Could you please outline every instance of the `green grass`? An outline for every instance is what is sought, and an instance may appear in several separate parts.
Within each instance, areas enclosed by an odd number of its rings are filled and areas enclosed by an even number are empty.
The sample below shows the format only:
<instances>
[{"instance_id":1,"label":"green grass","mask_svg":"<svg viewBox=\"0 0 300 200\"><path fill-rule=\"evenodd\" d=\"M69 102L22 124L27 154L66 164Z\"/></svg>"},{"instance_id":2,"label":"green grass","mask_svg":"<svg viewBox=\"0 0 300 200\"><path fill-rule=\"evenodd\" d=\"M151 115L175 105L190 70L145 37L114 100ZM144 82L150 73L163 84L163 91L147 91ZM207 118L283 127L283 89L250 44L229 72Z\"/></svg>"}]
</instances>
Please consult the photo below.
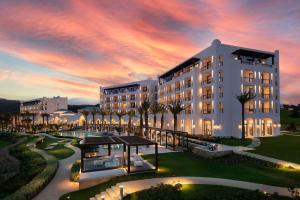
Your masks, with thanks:
<instances>
[{"instance_id":1,"label":"green grass","mask_svg":"<svg viewBox=\"0 0 300 200\"><path fill-rule=\"evenodd\" d=\"M248 200L291 200L291 198L280 196L274 196L276 195L271 196L263 194L262 192L243 189L230 187L211 185L194 185L186 184L182 186L181 190L175 192L179 193L176 199L185 200L197 199L198 200L241 200L239 199ZM152 198L151 195L145 195L150 189L148 190L140 191L140 192L132 194L126 197L125 196L125 200L142 200L139 198L139 194L144 193L144 196L148 196L147 200L155 200L155 198ZM161 197L160 199L169 199L163 192L160 194L155 194ZM151 190L160 190L154 188Z\"/></svg>"},{"instance_id":2,"label":"green grass","mask_svg":"<svg viewBox=\"0 0 300 200\"><path fill-rule=\"evenodd\" d=\"M74 154L74 151L71 149L64 146L67 142L62 142L60 143L58 142L66 139L55 139L47 137L45 137L44 141L37 144L37 148L45 150L47 153L52 155L59 159L64 159L69 157ZM53 143L59 143L52 149L48 149L50 150L43 149L47 147Z\"/></svg>"},{"instance_id":3,"label":"green grass","mask_svg":"<svg viewBox=\"0 0 300 200\"><path fill-rule=\"evenodd\" d=\"M281 123L282 127L281 125L281 130L287 130L287 129L291 124L295 124L296 126L297 131L300 131L300 118L295 118L291 117L291 115L293 111L287 110L281 110L280 113L280 119Z\"/></svg>"},{"instance_id":4,"label":"green grass","mask_svg":"<svg viewBox=\"0 0 300 200\"><path fill-rule=\"evenodd\" d=\"M247 146L251 144L251 139L245 139L229 138L223 138L219 139L222 141L220 143L225 145L234 146Z\"/></svg>"},{"instance_id":5,"label":"green grass","mask_svg":"<svg viewBox=\"0 0 300 200\"><path fill-rule=\"evenodd\" d=\"M88 199L109 187L119 182L124 181L154 177L171 176L193 176L210 177L221 178L253 182L271 185L288 187L291 186L300 187L300 171L293 169L283 169L267 167L263 167L262 165L254 164L253 162L241 161L232 162L230 157L224 158L217 160L207 160L196 156L191 153L168 153L159 155L159 171L156 173L147 173L127 176L114 179L106 183L100 184L94 187L83 190L81 190L64 195L61 199L76 199L74 200ZM144 157L149 161L154 162L154 155L148 155Z\"/></svg>"},{"instance_id":6,"label":"green grass","mask_svg":"<svg viewBox=\"0 0 300 200\"><path fill-rule=\"evenodd\" d=\"M261 145L254 150L250 152L254 153L259 154L275 158L287 161L294 162L300 164L300 137L298 136L284 135L276 137L261 138Z\"/></svg>"},{"instance_id":7,"label":"green grass","mask_svg":"<svg viewBox=\"0 0 300 200\"><path fill-rule=\"evenodd\" d=\"M0 149L5 147L11 144L13 143L9 141L6 141L0 140Z\"/></svg>"},{"instance_id":8,"label":"green grass","mask_svg":"<svg viewBox=\"0 0 300 200\"><path fill-rule=\"evenodd\" d=\"M10 150L10 154L15 157L20 161L20 166L19 173L17 174L0 185L1 191L0 195L0 199L2 199L7 196L13 193L21 187L27 184L28 183L45 168L46 164L46 160L41 156L37 153L30 151L28 147L26 147L26 144L36 139L37 138L33 137L29 139L25 142L26 143L21 144L14 148Z\"/></svg>"},{"instance_id":9,"label":"green grass","mask_svg":"<svg viewBox=\"0 0 300 200\"><path fill-rule=\"evenodd\" d=\"M19 136L13 133L6 133L0 132L0 149L12 144L16 142L17 141L17 137L19 137Z\"/></svg>"}]
</instances>

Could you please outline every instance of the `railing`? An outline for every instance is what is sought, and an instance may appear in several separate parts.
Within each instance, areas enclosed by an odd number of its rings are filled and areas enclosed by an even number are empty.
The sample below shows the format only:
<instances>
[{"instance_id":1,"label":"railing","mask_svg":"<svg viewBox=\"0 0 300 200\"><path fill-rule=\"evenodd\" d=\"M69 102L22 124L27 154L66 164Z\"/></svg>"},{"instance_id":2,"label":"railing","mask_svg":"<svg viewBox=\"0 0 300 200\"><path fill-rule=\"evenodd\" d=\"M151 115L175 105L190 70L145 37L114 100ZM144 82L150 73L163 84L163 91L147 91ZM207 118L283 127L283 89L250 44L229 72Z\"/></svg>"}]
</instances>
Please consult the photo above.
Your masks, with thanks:
<instances>
[{"instance_id":1,"label":"railing","mask_svg":"<svg viewBox=\"0 0 300 200\"><path fill-rule=\"evenodd\" d=\"M269 79L261 79L261 83L264 84L270 84L271 82L271 80Z\"/></svg>"},{"instance_id":2,"label":"railing","mask_svg":"<svg viewBox=\"0 0 300 200\"><path fill-rule=\"evenodd\" d=\"M242 60L241 59L241 64L253 65L254 63L254 61Z\"/></svg>"},{"instance_id":3,"label":"railing","mask_svg":"<svg viewBox=\"0 0 300 200\"><path fill-rule=\"evenodd\" d=\"M201 81L202 85L207 84L211 84L213 81L212 77L211 79L203 80L202 83Z\"/></svg>"},{"instance_id":4,"label":"railing","mask_svg":"<svg viewBox=\"0 0 300 200\"><path fill-rule=\"evenodd\" d=\"M180 85L179 87L175 87L175 91L180 91Z\"/></svg>"},{"instance_id":5,"label":"railing","mask_svg":"<svg viewBox=\"0 0 300 200\"><path fill-rule=\"evenodd\" d=\"M203 110L203 114L211 114L212 112L212 110Z\"/></svg>"},{"instance_id":6,"label":"railing","mask_svg":"<svg viewBox=\"0 0 300 200\"><path fill-rule=\"evenodd\" d=\"M205 94L207 95L202 95L202 99L211 99L212 98L212 94Z\"/></svg>"},{"instance_id":7,"label":"railing","mask_svg":"<svg viewBox=\"0 0 300 200\"><path fill-rule=\"evenodd\" d=\"M270 108L262 108L261 111L263 113L270 113L272 109Z\"/></svg>"},{"instance_id":8,"label":"railing","mask_svg":"<svg viewBox=\"0 0 300 200\"><path fill-rule=\"evenodd\" d=\"M213 63L210 62L206 63L206 64L202 66L201 71L207 70L211 68L212 68L212 64Z\"/></svg>"},{"instance_id":9,"label":"railing","mask_svg":"<svg viewBox=\"0 0 300 200\"><path fill-rule=\"evenodd\" d=\"M242 77L241 80L242 78L242 82L246 82L250 83L254 82L254 77Z\"/></svg>"},{"instance_id":10,"label":"railing","mask_svg":"<svg viewBox=\"0 0 300 200\"><path fill-rule=\"evenodd\" d=\"M183 86L186 88L188 88L192 86L191 82L189 82Z\"/></svg>"},{"instance_id":11,"label":"railing","mask_svg":"<svg viewBox=\"0 0 300 200\"><path fill-rule=\"evenodd\" d=\"M255 113L255 109L253 108L246 108L245 111L247 113L252 114L250 113Z\"/></svg>"},{"instance_id":12,"label":"railing","mask_svg":"<svg viewBox=\"0 0 300 200\"><path fill-rule=\"evenodd\" d=\"M183 100L187 101L191 101L191 96L188 96L183 98L185 99Z\"/></svg>"},{"instance_id":13,"label":"railing","mask_svg":"<svg viewBox=\"0 0 300 200\"><path fill-rule=\"evenodd\" d=\"M261 98L268 99L270 99L271 98L271 94L261 94Z\"/></svg>"}]
</instances>

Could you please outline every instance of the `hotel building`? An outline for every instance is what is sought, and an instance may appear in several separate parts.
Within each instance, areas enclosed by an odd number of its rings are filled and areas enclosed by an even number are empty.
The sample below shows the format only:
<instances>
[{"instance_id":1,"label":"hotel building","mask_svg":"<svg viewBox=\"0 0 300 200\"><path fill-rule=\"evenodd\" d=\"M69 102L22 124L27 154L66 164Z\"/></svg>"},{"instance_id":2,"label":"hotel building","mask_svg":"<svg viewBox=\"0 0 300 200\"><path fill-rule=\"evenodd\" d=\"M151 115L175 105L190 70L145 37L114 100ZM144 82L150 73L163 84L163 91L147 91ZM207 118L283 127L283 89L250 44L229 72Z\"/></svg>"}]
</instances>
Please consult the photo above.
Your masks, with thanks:
<instances>
[{"instance_id":1,"label":"hotel building","mask_svg":"<svg viewBox=\"0 0 300 200\"><path fill-rule=\"evenodd\" d=\"M56 111L61 110L67 110L68 108L68 101L67 97L62 97L56 96L58 97L49 98L45 97L37 99L26 101L21 102L20 108L20 112L23 113L27 112L32 113L39 114L46 113L50 114Z\"/></svg>"},{"instance_id":2,"label":"hotel building","mask_svg":"<svg viewBox=\"0 0 300 200\"><path fill-rule=\"evenodd\" d=\"M241 105L236 97L245 91L251 91L256 98L246 103L245 110L246 137L253 137L274 136L280 134L280 98L279 75L279 51L270 52L223 44L218 40L214 40L210 46L192 57L186 60L170 70L159 76L158 91L158 99L159 103L167 105L175 100L182 102L185 107L185 111L180 114L178 124L178 130L186 131L192 134L210 135L228 137L241 137ZM172 129L173 125L173 118L171 113L168 113L166 123L164 128L168 129Z\"/></svg>"},{"instance_id":3,"label":"hotel building","mask_svg":"<svg viewBox=\"0 0 300 200\"><path fill-rule=\"evenodd\" d=\"M157 101L157 80L153 80L149 79L150 80L145 80L115 85L107 87L100 87L100 107L105 110L110 110L114 112L118 112L122 111L126 112L130 110L136 111L137 107L140 106L143 101L147 99L150 101ZM124 119L127 119L127 116L124 116Z\"/></svg>"}]
</instances>

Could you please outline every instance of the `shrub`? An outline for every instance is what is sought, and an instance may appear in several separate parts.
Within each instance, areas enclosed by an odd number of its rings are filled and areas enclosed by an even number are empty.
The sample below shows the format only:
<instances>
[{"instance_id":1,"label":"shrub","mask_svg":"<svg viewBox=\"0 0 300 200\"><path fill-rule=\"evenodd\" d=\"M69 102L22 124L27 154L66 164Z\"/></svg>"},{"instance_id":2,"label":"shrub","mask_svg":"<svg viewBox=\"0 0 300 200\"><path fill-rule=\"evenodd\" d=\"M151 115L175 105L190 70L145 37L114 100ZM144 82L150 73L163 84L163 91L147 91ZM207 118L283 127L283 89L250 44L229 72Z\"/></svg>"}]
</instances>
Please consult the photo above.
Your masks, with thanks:
<instances>
[{"instance_id":1,"label":"shrub","mask_svg":"<svg viewBox=\"0 0 300 200\"><path fill-rule=\"evenodd\" d=\"M208 136L202 135L189 135L188 137L193 139L197 139L209 142L218 143L222 142L220 141L222 140L218 137L210 136L206 135Z\"/></svg>"},{"instance_id":2,"label":"shrub","mask_svg":"<svg viewBox=\"0 0 300 200\"><path fill-rule=\"evenodd\" d=\"M80 177L80 170L81 164L81 160L78 160L74 162L71 169L71 173L70 180L74 182L78 182Z\"/></svg>"}]
</instances>

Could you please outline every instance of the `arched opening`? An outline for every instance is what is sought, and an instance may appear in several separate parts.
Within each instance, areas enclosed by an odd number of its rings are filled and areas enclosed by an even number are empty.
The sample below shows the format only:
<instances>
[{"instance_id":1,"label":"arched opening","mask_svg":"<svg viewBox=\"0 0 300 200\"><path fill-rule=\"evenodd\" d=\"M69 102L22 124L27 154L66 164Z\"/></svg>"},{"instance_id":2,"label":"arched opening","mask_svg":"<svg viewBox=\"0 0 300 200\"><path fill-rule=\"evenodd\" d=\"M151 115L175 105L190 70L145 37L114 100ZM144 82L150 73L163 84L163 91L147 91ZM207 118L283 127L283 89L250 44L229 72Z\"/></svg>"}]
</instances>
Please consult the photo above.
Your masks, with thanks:
<instances>
[{"instance_id":1,"label":"arched opening","mask_svg":"<svg viewBox=\"0 0 300 200\"><path fill-rule=\"evenodd\" d=\"M273 135L273 122L271 118L264 118L262 119L261 130L261 136L269 136Z\"/></svg>"},{"instance_id":2,"label":"arched opening","mask_svg":"<svg viewBox=\"0 0 300 200\"><path fill-rule=\"evenodd\" d=\"M245 136L248 137L253 137L254 135L254 119L252 118L249 118L245 119Z\"/></svg>"}]
</instances>

